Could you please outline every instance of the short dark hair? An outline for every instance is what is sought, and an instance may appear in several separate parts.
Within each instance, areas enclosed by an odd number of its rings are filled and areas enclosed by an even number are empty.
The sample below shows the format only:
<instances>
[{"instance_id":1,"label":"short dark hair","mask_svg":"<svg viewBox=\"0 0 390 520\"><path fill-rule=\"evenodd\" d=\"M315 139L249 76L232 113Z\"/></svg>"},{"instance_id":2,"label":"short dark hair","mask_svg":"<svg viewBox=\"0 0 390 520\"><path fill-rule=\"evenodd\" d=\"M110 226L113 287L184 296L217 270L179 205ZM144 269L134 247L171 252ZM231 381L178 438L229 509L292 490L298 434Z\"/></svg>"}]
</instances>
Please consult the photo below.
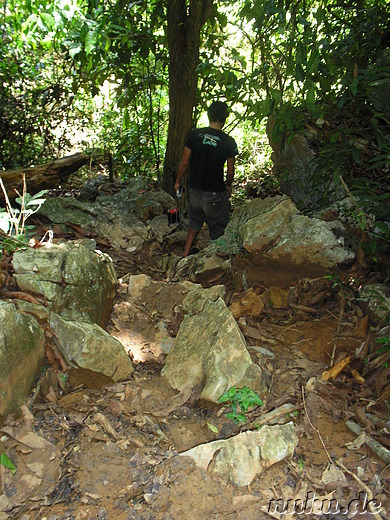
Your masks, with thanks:
<instances>
[{"instance_id":1,"label":"short dark hair","mask_svg":"<svg viewBox=\"0 0 390 520\"><path fill-rule=\"evenodd\" d=\"M221 101L216 101L212 103L211 104L208 109L208 117L210 122L220 122L224 124L229 114L228 109L228 107L226 103Z\"/></svg>"}]
</instances>

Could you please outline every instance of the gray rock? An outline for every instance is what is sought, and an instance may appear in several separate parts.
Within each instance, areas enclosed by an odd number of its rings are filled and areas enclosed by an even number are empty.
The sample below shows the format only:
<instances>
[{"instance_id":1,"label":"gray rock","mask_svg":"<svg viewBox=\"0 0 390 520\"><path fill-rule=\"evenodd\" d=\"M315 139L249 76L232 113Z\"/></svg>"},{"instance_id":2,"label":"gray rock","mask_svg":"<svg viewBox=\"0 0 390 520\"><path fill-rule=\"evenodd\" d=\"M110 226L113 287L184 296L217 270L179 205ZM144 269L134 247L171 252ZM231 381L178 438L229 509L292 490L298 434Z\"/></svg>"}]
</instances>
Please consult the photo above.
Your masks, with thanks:
<instances>
[{"instance_id":1,"label":"gray rock","mask_svg":"<svg viewBox=\"0 0 390 520\"><path fill-rule=\"evenodd\" d=\"M192 284L192 286L187 294L184 298L181 306L185 314L190 314L192 315L197 314L202 311L207 301L215 301L219 298L223 298L226 292L226 289L224 285L216 285L212 287L208 288L204 288L199 284Z\"/></svg>"},{"instance_id":2,"label":"gray rock","mask_svg":"<svg viewBox=\"0 0 390 520\"><path fill-rule=\"evenodd\" d=\"M262 394L266 389L261 379L261 369L253 363L247 349L245 340L235 320L221 298L213 302L208 300L199 314L191 316L185 316L174 342L173 348L166 358L162 374L173 388L181 391L188 387L192 388L201 387L201 398L216 403L221 395L232 386L242 387L246 385L256 392Z\"/></svg>"},{"instance_id":3,"label":"gray rock","mask_svg":"<svg viewBox=\"0 0 390 520\"><path fill-rule=\"evenodd\" d=\"M107 176L103 175L99 175L96 177L90 178L84 185L81 189L78 198L79 201L83 202L87 201L91 201L91 202L95 201L99 193L99 187L109 184L109 180Z\"/></svg>"},{"instance_id":4,"label":"gray rock","mask_svg":"<svg viewBox=\"0 0 390 520\"><path fill-rule=\"evenodd\" d=\"M53 332L57 338L58 345L66 360L70 365L86 369L103 374L114 381L119 381L127 378L133 373L134 368L130 359L126 353L122 344L96 324L84 321L73 321L63 318L55 313L51 313L50 318L50 325Z\"/></svg>"},{"instance_id":5,"label":"gray rock","mask_svg":"<svg viewBox=\"0 0 390 520\"><path fill-rule=\"evenodd\" d=\"M110 206L101 206L95 208L99 213L99 217L96 223L94 230L98 235L109 242L113 248L126 250L130 253L140 250L151 237L149 230L135 215L119 207L113 208Z\"/></svg>"},{"instance_id":6,"label":"gray rock","mask_svg":"<svg viewBox=\"0 0 390 520\"><path fill-rule=\"evenodd\" d=\"M206 282L210 279L221 273L228 273L231 269L231 260L229 259L223 258L215 254L211 254L210 256L206 255L199 255L195 263L190 277L191 281L199 283Z\"/></svg>"},{"instance_id":7,"label":"gray rock","mask_svg":"<svg viewBox=\"0 0 390 520\"><path fill-rule=\"evenodd\" d=\"M157 216L161 216L166 213L168 209L176 205L173 197L163 190L157 190L153 191L148 191L147 193L141 194L134 204L134 211L137 217L144 221L152 219Z\"/></svg>"},{"instance_id":8,"label":"gray rock","mask_svg":"<svg viewBox=\"0 0 390 520\"><path fill-rule=\"evenodd\" d=\"M145 274L140 274L138 275L131 275L129 280L128 291L129 294L133 299L138 300L141 296L144 289L150 286L153 282L152 278Z\"/></svg>"},{"instance_id":9,"label":"gray rock","mask_svg":"<svg viewBox=\"0 0 390 520\"><path fill-rule=\"evenodd\" d=\"M97 251L92 251L83 245L72 242L69 242L36 249L30 248L14 253L12 264L15 272L14 277L19 288L23 291L30 291L42 295L48 302L50 307L54 312L73 319L80 318L104 325L112 306L116 291L117 280L111 259L107 255Z\"/></svg>"},{"instance_id":10,"label":"gray rock","mask_svg":"<svg viewBox=\"0 0 390 520\"><path fill-rule=\"evenodd\" d=\"M36 378L45 355L45 340L43 332L35 318L17 311L14 305L0 300L0 418L5 418L5 416L16 411L26 400Z\"/></svg>"},{"instance_id":11,"label":"gray rock","mask_svg":"<svg viewBox=\"0 0 390 520\"><path fill-rule=\"evenodd\" d=\"M168 226L168 219L166 214L158 216L149 222L149 226L153 234L159 243L161 243L179 227L179 223L174 223Z\"/></svg>"},{"instance_id":12,"label":"gray rock","mask_svg":"<svg viewBox=\"0 0 390 520\"><path fill-rule=\"evenodd\" d=\"M288 457L292 456L299 441L292 422L283 425L271 426L263 426L259 431L247 431L226 440L220 440L197 446L179 455L192 458L198 466L206 471L214 473L239 486L247 486L268 467Z\"/></svg>"},{"instance_id":13,"label":"gray rock","mask_svg":"<svg viewBox=\"0 0 390 520\"><path fill-rule=\"evenodd\" d=\"M111 317L109 329L114 337L121 341L127 350L131 352L135 359L140 360L144 355L158 359L162 354L166 354L171 350L174 340L168 331L168 325L171 321L174 314L182 316L199 312L209 299L215 300L219 297L224 295L225 291L224 286L216 286L209 289L203 289L201 285L186 281L175 283L169 283L161 281L155 281L150 277L144 274L130 276L129 281L127 301L122 301L115 305ZM156 323L150 316L157 316L162 319ZM139 312L125 312L125 308L129 309L129 303L131 308Z\"/></svg>"},{"instance_id":14,"label":"gray rock","mask_svg":"<svg viewBox=\"0 0 390 520\"><path fill-rule=\"evenodd\" d=\"M301 215L290 199L278 196L262 200L258 199L251 201L242 208L238 208L226 229L225 235L230 241L252 253L261 254L263 258L288 266L297 266L312 265L325 271L352 262L356 256L355 252L345 245L347 233L343 225L337 221L327 222L322 220Z\"/></svg>"},{"instance_id":15,"label":"gray rock","mask_svg":"<svg viewBox=\"0 0 390 520\"><path fill-rule=\"evenodd\" d=\"M174 281L179 281L185 279L189 279L194 283L200 283L206 285L217 276L231 271L231 259L222 257L216 254L211 245L209 247L198 253L182 258L171 254L163 267L166 271L167 277Z\"/></svg>"},{"instance_id":16,"label":"gray rock","mask_svg":"<svg viewBox=\"0 0 390 520\"><path fill-rule=\"evenodd\" d=\"M115 247L124 249L132 252L141 249L150 236L148 229L132 212L136 195L123 189L118 195L98 197L94 203L82 202L73 198L61 197L47 199L40 209L39 214L45 216L54 224L75 224L81 226L85 229L96 232L98 236L109 241Z\"/></svg>"},{"instance_id":17,"label":"gray rock","mask_svg":"<svg viewBox=\"0 0 390 520\"><path fill-rule=\"evenodd\" d=\"M281 181L281 187L284 193L289 196L296 205L301 209L318 207L324 204L328 204L345 196L345 191L340 187L335 185L331 177L326 178L318 172L317 166L318 162L316 154L311 147L306 136L301 134L290 135L289 138L282 141L274 138L273 130L275 123L275 119L270 116L267 126L267 133L273 152L271 156L273 163L273 170L279 177Z\"/></svg>"},{"instance_id":18,"label":"gray rock","mask_svg":"<svg viewBox=\"0 0 390 520\"><path fill-rule=\"evenodd\" d=\"M385 317L390 315L390 288L384 285L378 284L370 284L362 286L359 290L359 297L365 304L368 308L373 319L377 321L383 320Z\"/></svg>"}]
</instances>

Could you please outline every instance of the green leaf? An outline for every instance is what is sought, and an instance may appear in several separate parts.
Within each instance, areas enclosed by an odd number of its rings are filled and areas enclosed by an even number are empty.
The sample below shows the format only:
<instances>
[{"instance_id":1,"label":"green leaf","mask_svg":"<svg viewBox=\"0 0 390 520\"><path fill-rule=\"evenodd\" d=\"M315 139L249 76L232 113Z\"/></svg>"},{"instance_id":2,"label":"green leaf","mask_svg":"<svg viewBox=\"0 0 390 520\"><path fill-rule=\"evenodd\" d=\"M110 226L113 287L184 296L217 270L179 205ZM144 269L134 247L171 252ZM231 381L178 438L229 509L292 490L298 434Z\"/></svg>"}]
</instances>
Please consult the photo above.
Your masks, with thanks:
<instances>
[{"instance_id":1,"label":"green leaf","mask_svg":"<svg viewBox=\"0 0 390 520\"><path fill-rule=\"evenodd\" d=\"M306 99L306 103L308 107L311 107L315 105L315 91L314 86L312 83L307 90Z\"/></svg>"},{"instance_id":2,"label":"green leaf","mask_svg":"<svg viewBox=\"0 0 390 520\"><path fill-rule=\"evenodd\" d=\"M234 420L236 418L237 414L233 412L229 412L225 414L226 417Z\"/></svg>"},{"instance_id":3,"label":"green leaf","mask_svg":"<svg viewBox=\"0 0 390 520\"><path fill-rule=\"evenodd\" d=\"M89 31L86 36L85 41L85 51L88 56L95 48L97 41L98 37L98 33L95 31Z\"/></svg>"},{"instance_id":4,"label":"green leaf","mask_svg":"<svg viewBox=\"0 0 390 520\"><path fill-rule=\"evenodd\" d=\"M231 398L235 396L237 392L237 390L235 386L233 386L227 391L227 395Z\"/></svg>"},{"instance_id":5,"label":"green leaf","mask_svg":"<svg viewBox=\"0 0 390 520\"><path fill-rule=\"evenodd\" d=\"M45 189L46 190L42 190L35 194L31 196L31 199L34 199L42 197L42 195L44 195L49 191Z\"/></svg>"},{"instance_id":6,"label":"green leaf","mask_svg":"<svg viewBox=\"0 0 390 520\"><path fill-rule=\"evenodd\" d=\"M217 434L218 432L219 434L219 431L217 427L210 423L207 423L207 425L210 431L212 431L212 432Z\"/></svg>"},{"instance_id":7,"label":"green leaf","mask_svg":"<svg viewBox=\"0 0 390 520\"><path fill-rule=\"evenodd\" d=\"M7 468L8 469L14 474L16 472L16 468L14 465L5 453L6 452L1 452L0 457L0 464Z\"/></svg>"},{"instance_id":8,"label":"green leaf","mask_svg":"<svg viewBox=\"0 0 390 520\"><path fill-rule=\"evenodd\" d=\"M297 46L296 53L296 57L297 65L307 64L306 63L307 59L306 54L306 49L305 45L301 42L299 42ZM302 71L303 73L303 69L302 67Z\"/></svg>"},{"instance_id":9,"label":"green leaf","mask_svg":"<svg viewBox=\"0 0 390 520\"><path fill-rule=\"evenodd\" d=\"M387 223L379 221L375 221L375 226L378 230L387 235L390 236L390 227Z\"/></svg>"},{"instance_id":10,"label":"green leaf","mask_svg":"<svg viewBox=\"0 0 390 520\"><path fill-rule=\"evenodd\" d=\"M354 97L356 96L357 92L358 83L358 79L356 76L355 79L354 77L350 86L350 88Z\"/></svg>"},{"instance_id":11,"label":"green leaf","mask_svg":"<svg viewBox=\"0 0 390 520\"><path fill-rule=\"evenodd\" d=\"M123 130L125 130L130 127L131 122L130 120L130 116L127 107L124 109L123 120Z\"/></svg>"},{"instance_id":12,"label":"green leaf","mask_svg":"<svg viewBox=\"0 0 390 520\"><path fill-rule=\"evenodd\" d=\"M55 25L55 21L53 16L47 13L42 12L41 11L40 16L43 26L47 28L48 29L52 29Z\"/></svg>"},{"instance_id":13,"label":"green leaf","mask_svg":"<svg viewBox=\"0 0 390 520\"><path fill-rule=\"evenodd\" d=\"M82 51L82 47L81 43L77 42L73 43L69 46L69 55L73 58Z\"/></svg>"},{"instance_id":14,"label":"green leaf","mask_svg":"<svg viewBox=\"0 0 390 520\"><path fill-rule=\"evenodd\" d=\"M247 412L248 409L250 405L250 403L249 399L245 398L240 402L241 409L243 413Z\"/></svg>"},{"instance_id":15,"label":"green leaf","mask_svg":"<svg viewBox=\"0 0 390 520\"><path fill-rule=\"evenodd\" d=\"M45 199L31 199L26 205L26 206L37 205L41 205L47 200Z\"/></svg>"},{"instance_id":16,"label":"green leaf","mask_svg":"<svg viewBox=\"0 0 390 520\"><path fill-rule=\"evenodd\" d=\"M263 402L261 398L256 394L253 397L253 401L256 405L261 406L263 406Z\"/></svg>"}]
</instances>

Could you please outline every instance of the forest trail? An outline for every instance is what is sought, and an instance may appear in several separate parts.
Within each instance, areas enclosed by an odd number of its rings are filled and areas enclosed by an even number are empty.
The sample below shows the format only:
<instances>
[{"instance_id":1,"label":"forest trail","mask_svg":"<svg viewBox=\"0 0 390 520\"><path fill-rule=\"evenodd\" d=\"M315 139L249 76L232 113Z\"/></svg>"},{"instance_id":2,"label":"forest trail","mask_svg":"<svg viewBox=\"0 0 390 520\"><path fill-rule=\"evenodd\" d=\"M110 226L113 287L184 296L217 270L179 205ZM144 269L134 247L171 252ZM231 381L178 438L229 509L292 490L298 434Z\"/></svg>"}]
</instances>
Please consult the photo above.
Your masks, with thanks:
<instances>
[{"instance_id":1,"label":"forest trail","mask_svg":"<svg viewBox=\"0 0 390 520\"><path fill-rule=\"evenodd\" d=\"M29 519L116 519L193 520L287 518L283 511L293 517L298 512L293 507L294 500L305 505L305 516L312 518L314 504L303 500L314 496L331 518L346 518L347 508L368 508L366 497L377 500L383 512L388 511L389 468L346 427L346 419L366 419L366 431L374 434L376 426L365 415L366 404L371 401L373 413L382 418L386 412L382 402L374 402L367 385L363 388L347 370L333 380L321 382L321 376L332 357L335 362L355 352L368 332L362 329L363 313L358 311L354 302L342 299L320 272L292 270L263 263L250 255L238 256L234 259L232 272L216 282L225 284L228 297L234 293L235 280L245 275L246 284L259 292L271 290L282 293L292 288L306 296L306 304L286 312L281 309L266 309L258 318L238 319L253 361L261 366L268 389L263 406L248 413L246 424L237 425L225 416L229 408L199 401L196 392L181 399L160 375L162 362L151 355L147 362L135 364L135 372L128 381L112 384L85 371L71 371L63 396L51 401L36 399L29 414L13 425L20 431L29 428L55 445L56 457L44 468L53 480L33 499L29 495L8 518ZM241 488L197 468L191 459L175 456L197 445L219 439L231 437L261 421L263 414L287 403L293 404L295 411L280 421L293 421L299 440L294 456L267 469L247 488ZM122 279L117 297L118 303L127 290L125 273L146 274L164 280L164 273L156 267L163 255L180 252L153 246L129 258L108 250ZM356 266L340 275L346 281L364 275ZM326 296L315 305L316 296L327 287ZM359 518L380 518L367 512ZM199 245L207 242L207 236L202 236Z\"/></svg>"}]
</instances>

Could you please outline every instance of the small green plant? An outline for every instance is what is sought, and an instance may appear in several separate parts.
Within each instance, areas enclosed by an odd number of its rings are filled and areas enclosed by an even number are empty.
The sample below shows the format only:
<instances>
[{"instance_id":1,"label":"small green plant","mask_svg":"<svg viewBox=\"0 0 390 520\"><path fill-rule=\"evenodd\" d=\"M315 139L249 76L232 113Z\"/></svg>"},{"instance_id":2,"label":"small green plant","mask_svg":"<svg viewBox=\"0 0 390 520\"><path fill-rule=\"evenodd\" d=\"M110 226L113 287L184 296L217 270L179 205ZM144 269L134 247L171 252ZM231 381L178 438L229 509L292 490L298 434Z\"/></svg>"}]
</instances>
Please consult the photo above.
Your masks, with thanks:
<instances>
[{"instance_id":1,"label":"small green plant","mask_svg":"<svg viewBox=\"0 0 390 520\"><path fill-rule=\"evenodd\" d=\"M300 458L297 460L297 464L299 468L301 474L303 472L304 468L304 460Z\"/></svg>"},{"instance_id":2,"label":"small green plant","mask_svg":"<svg viewBox=\"0 0 390 520\"><path fill-rule=\"evenodd\" d=\"M236 424L245 423L247 419L245 415L250 407L262 406L263 402L259 396L251 389L245 386L241 388L237 388L233 386L219 397L218 402L221 403L229 403L232 410L225 415L227 417L233 420Z\"/></svg>"},{"instance_id":3,"label":"small green plant","mask_svg":"<svg viewBox=\"0 0 390 520\"><path fill-rule=\"evenodd\" d=\"M31 215L37 212L45 200L42 196L48 190L43 190L33 196L27 193L25 176L23 174L23 195L17 192L18 196L15 200L21 209L12 207L4 185L0 177L0 185L4 195L6 206L5 210L0 207L0 230L4 232L9 238L3 238L1 241L5 249L12 251L20 247L25 247L29 240L27 232L33 227L25 225L27 220Z\"/></svg>"}]
</instances>

